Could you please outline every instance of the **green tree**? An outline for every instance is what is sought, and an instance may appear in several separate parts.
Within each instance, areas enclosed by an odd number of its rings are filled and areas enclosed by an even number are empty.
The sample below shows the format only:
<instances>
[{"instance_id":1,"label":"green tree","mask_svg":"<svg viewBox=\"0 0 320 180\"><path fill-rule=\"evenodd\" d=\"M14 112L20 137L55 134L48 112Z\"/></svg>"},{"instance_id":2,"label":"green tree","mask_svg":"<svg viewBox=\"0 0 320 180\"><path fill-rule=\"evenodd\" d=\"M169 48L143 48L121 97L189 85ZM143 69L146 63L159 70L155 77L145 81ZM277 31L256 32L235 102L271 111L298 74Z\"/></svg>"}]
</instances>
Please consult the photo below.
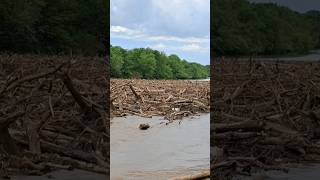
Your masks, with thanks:
<instances>
[{"instance_id":1,"label":"green tree","mask_svg":"<svg viewBox=\"0 0 320 180\"><path fill-rule=\"evenodd\" d=\"M160 53L157 51L155 51L156 63L157 61L155 76L158 79L173 79L173 75L171 67L169 65L168 58L164 53Z\"/></svg>"},{"instance_id":2,"label":"green tree","mask_svg":"<svg viewBox=\"0 0 320 180\"><path fill-rule=\"evenodd\" d=\"M114 77L118 77L116 78L122 77L122 67L124 63L124 56L125 52L122 48L118 47L111 47L110 51L111 53L110 60L111 72L111 76Z\"/></svg>"},{"instance_id":3,"label":"green tree","mask_svg":"<svg viewBox=\"0 0 320 180\"><path fill-rule=\"evenodd\" d=\"M108 2L105 0L67 0L3 0L0 4L0 51L8 51L18 53L65 53L69 53L89 55L105 54L109 44L108 40L109 35L107 32L109 20L108 15Z\"/></svg>"},{"instance_id":4,"label":"green tree","mask_svg":"<svg viewBox=\"0 0 320 180\"><path fill-rule=\"evenodd\" d=\"M128 50L125 57L122 72L124 78L132 78L134 74L136 76L141 76L141 74L137 71L136 66L141 53L142 49L134 49L132 50Z\"/></svg>"},{"instance_id":5,"label":"green tree","mask_svg":"<svg viewBox=\"0 0 320 180\"><path fill-rule=\"evenodd\" d=\"M118 46L115 47L111 46L111 57L110 61L111 65L111 73L112 77L123 78L134 78L157 79L197 79L204 78L208 77L209 73L209 67L205 66L195 63L190 63L185 60L181 60L177 55L173 55L167 56L165 53L150 49L139 48L128 50L126 50Z\"/></svg>"},{"instance_id":6,"label":"green tree","mask_svg":"<svg viewBox=\"0 0 320 180\"><path fill-rule=\"evenodd\" d=\"M141 73L142 77L146 79L150 79L154 77L155 73L156 65L156 61L155 56L152 51L151 49L147 49L143 51L142 51L136 65L136 70Z\"/></svg>"},{"instance_id":7,"label":"green tree","mask_svg":"<svg viewBox=\"0 0 320 180\"><path fill-rule=\"evenodd\" d=\"M211 17L211 39L213 46L214 53L218 55L250 55L255 54L266 55L301 54L305 53L319 46L320 34L320 17L316 10L303 14L273 3L251 3L246 0L213 0L211 6L212 6Z\"/></svg>"}]
</instances>

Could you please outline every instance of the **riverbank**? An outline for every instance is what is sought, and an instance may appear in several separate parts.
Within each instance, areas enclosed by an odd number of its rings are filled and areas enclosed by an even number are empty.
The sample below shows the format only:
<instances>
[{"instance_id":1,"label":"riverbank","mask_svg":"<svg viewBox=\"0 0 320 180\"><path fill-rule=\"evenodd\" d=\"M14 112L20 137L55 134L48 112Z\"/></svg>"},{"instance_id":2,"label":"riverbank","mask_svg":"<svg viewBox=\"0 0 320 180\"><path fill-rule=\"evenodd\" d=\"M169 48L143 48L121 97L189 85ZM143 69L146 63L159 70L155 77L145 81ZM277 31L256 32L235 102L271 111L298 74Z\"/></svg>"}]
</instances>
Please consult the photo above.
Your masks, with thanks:
<instances>
[{"instance_id":1,"label":"riverbank","mask_svg":"<svg viewBox=\"0 0 320 180\"><path fill-rule=\"evenodd\" d=\"M120 117L130 115L134 115L144 117L163 116L171 122L174 120L200 113L209 113L209 81L172 80L140 80L136 79L132 80L111 79L111 113L113 117Z\"/></svg>"}]
</instances>

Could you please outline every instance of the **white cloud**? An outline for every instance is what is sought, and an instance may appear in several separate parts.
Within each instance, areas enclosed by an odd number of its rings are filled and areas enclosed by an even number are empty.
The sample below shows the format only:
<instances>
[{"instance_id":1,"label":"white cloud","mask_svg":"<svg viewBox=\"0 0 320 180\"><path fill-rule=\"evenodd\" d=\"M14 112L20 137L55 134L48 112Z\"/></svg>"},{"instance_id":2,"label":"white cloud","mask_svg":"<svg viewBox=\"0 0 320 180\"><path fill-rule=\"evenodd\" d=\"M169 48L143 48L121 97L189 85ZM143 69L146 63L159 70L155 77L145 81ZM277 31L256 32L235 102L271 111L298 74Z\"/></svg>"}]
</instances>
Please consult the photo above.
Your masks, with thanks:
<instances>
[{"instance_id":1,"label":"white cloud","mask_svg":"<svg viewBox=\"0 0 320 180\"><path fill-rule=\"evenodd\" d=\"M110 30L111 34L115 33L116 34L124 34L122 35L132 36L141 34L142 33L136 30L130 29L126 27L120 26L111 26Z\"/></svg>"},{"instance_id":2,"label":"white cloud","mask_svg":"<svg viewBox=\"0 0 320 180\"><path fill-rule=\"evenodd\" d=\"M114 33L119 33L120 32L124 33L128 31L128 29L124 27L120 26L111 26L111 27L110 31Z\"/></svg>"},{"instance_id":3,"label":"white cloud","mask_svg":"<svg viewBox=\"0 0 320 180\"><path fill-rule=\"evenodd\" d=\"M147 41L167 41L183 43L209 43L209 38L205 37L201 38L195 37L185 37L169 36L151 35L147 34L142 31L138 30L134 30L126 27L120 26L111 26L110 30L112 39L113 38L129 39L133 39Z\"/></svg>"},{"instance_id":4,"label":"white cloud","mask_svg":"<svg viewBox=\"0 0 320 180\"><path fill-rule=\"evenodd\" d=\"M180 37L187 36L192 36L199 37L209 34L210 12L210 0L187 0L189 1L181 0L111 0L111 25L116 25L129 27L135 29L139 26L141 26L150 34L156 35L175 36L179 35Z\"/></svg>"},{"instance_id":5,"label":"white cloud","mask_svg":"<svg viewBox=\"0 0 320 180\"><path fill-rule=\"evenodd\" d=\"M153 49L160 51L164 51L167 47L166 45L162 43L158 43L158 44L151 45L150 48Z\"/></svg>"},{"instance_id":6,"label":"white cloud","mask_svg":"<svg viewBox=\"0 0 320 180\"><path fill-rule=\"evenodd\" d=\"M188 37L182 37L184 38L173 36L149 36L148 35L147 40L152 41L169 41L185 43L204 43L209 42L209 39L205 38Z\"/></svg>"},{"instance_id":7,"label":"white cloud","mask_svg":"<svg viewBox=\"0 0 320 180\"><path fill-rule=\"evenodd\" d=\"M208 53L209 52L209 48L200 46L199 44L191 43L193 44L189 44L181 46L179 49L186 52L195 52L204 53L204 52Z\"/></svg>"},{"instance_id":8,"label":"white cloud","mask_svg":"<svg viewBox=\"0 0 320 180\"><path fill-rule=\"evenodd\" d=\"M140 47L149 47L170 54L175 54L180 55L186 59L199 59L199 62L209 61L210 31L210 0L133 0L111 0L110 5L111 41L118 45L129 48Z\"/></svg>"}]
</instances>

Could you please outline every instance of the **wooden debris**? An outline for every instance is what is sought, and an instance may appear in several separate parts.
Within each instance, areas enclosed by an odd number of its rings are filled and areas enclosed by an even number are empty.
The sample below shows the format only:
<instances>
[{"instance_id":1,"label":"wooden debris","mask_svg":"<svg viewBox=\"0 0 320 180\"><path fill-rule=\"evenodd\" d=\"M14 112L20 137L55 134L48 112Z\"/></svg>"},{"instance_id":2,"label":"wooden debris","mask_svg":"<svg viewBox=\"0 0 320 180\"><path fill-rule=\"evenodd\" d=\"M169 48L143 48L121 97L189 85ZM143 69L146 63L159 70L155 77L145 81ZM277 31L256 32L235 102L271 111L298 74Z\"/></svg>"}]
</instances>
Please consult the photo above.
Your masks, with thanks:
<instances>
[{"instance_id":1,"label":"wooden debris","mask_svg":"<svg viewBox=\"0 0 320 180\"><path fill-rule=\"evenodd\" d=\"M107 151L109 134L107 127L109 123L109 114L107 110L107 84L106 80L108 67L105 58L87 57L46 56L26 55L11 55L1 54L0 59L1 74L0 79L0 164L6 169L5 173L0 170L0 176L9 176L16 173L32 174L41 175L57 169L68 169L77 168L100 173L107 174L109 155Z\"/></svg>"},{"instance_id":2,"label":"wooden debris","mask_svg":"<svg viewBox=\"0 0 320 180\"><path fill-rule=\"evenodd\" d=\"M217 61L212 65L215 69L211 79L213 87L212 88L211 110L213 122L211 125L211 137L212 145L223 150L224 154L223 158L215 158L211 159L211 171L213 179L226 179L233 176L241 174L251 175L251 171L255 168L267 170L276 170L287 171L280 165L285 163L307 161L319 161L320 159L310 157L319 153L317 142L319 142L320 114L320 78L319 74L320 64L317 62L310 63L304 62L264 62L254 61L250 58L249 62L245 61L237 61L227 60L223 62ZM214 154L210 157L217 157Z\"/></svg>"},{"instance_id":3,"label":"wooden debris","mask_svg":"<svg viewBox=\"0 0 320 180\"><path fill-rule=\"evenodd\" d=\"M125 114L137 115L142 117L163 116L171 122L174 120L199 113L209 113L209 82L207 81L170 80L126 80L112 79L111 84L112 114L114 116L121 116Z\"/></svg>"},{"instance_id":4,"label":"wooden debris","mask_svg":"<svg viewBox=\"0 0 320 180\"><path fill-rule=\"evenodd\" d=\"M140 130L146 130L151 127L150 126L149 124L140 124L139 127Z\"/></svg>"}]
</instances>

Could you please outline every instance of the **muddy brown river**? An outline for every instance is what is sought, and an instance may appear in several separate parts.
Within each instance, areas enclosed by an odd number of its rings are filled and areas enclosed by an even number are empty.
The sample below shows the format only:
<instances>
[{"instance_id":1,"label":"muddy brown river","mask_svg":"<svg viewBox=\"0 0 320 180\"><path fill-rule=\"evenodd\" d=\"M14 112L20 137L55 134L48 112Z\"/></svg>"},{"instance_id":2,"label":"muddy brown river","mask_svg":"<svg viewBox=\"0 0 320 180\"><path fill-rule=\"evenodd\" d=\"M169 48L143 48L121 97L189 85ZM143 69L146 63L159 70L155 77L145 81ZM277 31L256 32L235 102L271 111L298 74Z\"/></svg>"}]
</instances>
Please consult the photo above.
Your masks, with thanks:
<instances>
[{"instance_id":1,"label":"muddy brown river","mask_svg":"<svg viewBox=\"0 0 320 180\"><path fill-rule=\"evenodd\" d=\"M113 118L111 126L110 165L111 179L115 180L128 179L166 179L178 176L191 174L209 169L210 159L210 138L209 134L210 130L210 118L209 114L203 114L201 115L183 119L179 124L179 120L166 125L167 121L160 117L147 118L143 118L135 116L131 116L124 118ZM139 123L149 123L152 127L144 131L138 129Z\"/></svg>"}]
</instances>

